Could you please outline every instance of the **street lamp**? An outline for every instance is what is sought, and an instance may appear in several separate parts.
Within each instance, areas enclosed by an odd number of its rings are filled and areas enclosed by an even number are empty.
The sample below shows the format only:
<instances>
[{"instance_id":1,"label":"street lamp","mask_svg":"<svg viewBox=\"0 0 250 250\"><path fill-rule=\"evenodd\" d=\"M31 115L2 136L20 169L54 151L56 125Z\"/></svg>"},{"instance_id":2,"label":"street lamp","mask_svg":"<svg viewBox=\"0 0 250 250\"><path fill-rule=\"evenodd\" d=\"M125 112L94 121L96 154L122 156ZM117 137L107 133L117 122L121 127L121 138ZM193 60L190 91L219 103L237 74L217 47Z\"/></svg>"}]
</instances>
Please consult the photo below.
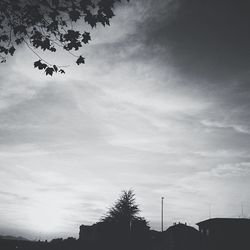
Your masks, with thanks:
<instances>
[{"instance_id":1,"label":"street lamp","mask_svg":"<svg viewBox=\"0 0 250 250\"><path fill-rule=\"evenodd\" d=\"M163 233L163 203L164 197L161 197L161 230Z\"/></svg>"}]
</instances>

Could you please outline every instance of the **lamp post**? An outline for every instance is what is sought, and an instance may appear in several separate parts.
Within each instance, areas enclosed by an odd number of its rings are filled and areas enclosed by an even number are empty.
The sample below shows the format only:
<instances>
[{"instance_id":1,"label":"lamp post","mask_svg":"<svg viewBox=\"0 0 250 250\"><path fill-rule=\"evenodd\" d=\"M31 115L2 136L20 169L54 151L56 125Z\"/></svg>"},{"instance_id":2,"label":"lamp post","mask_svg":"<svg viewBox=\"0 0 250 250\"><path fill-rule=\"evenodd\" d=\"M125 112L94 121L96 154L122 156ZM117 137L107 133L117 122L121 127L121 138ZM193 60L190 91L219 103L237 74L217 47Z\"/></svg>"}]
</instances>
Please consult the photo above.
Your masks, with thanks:
<instances>
[{"instance_id":1,"label":"lamp post","mask_svg":"<svg viewBox=\"0 0 250 250\"><path fill-rule=\"evenodd\" d=\"M163 203L164 197L161 197L161 230L163 233Z\"/></svg>"}]
</instances>

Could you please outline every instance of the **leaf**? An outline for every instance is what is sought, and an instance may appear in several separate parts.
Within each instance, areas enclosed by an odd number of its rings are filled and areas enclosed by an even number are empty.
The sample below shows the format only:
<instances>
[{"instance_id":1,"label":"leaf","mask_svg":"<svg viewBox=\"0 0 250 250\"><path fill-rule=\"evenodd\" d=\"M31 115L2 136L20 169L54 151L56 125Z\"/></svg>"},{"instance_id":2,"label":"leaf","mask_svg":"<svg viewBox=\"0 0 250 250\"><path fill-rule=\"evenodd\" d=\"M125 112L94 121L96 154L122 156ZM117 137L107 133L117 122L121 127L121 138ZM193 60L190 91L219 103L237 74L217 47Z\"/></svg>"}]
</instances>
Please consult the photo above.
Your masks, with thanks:
<instances>
[{"instance_id":1,"label":"leaf","mask_svg":"<svg viewBox=\"0 0 250 250\"><path fill-rule=\"evenodd\" d=\"M51 18L51 19L55 21L57 16L61 15L60 14L56 9L52 9L54 10L48 14Z\"/></svg>"},{"instance_id":2,"label":"leaf","mask_svg":"<svg viewBox=\"0 0 250 250\"><path fill-rule=\"evenodd\" d=\"M46 75L51 75L52 77L54 70L52 67L48 67L47 69L46 67L45 73L46 71Z\"/></svg>"},{"instance_id":3,"label":"leaf","mask_svg":"<svg viewBox=\"0 0 250 250\"><path fill-rule=\"evenodd\" d=\"M111 18L114 17L114 13L113 13L112 9L108 8L106 9L104 9L103 12L107 18Z\"/></svg>"},{"instance_id":4,"label":"leaf","mask_svg":"<svg viewBox=\"0 0 250 250\"><path fill-rule=\"evenodd\" d=\"M1 41L5 42L9 39L8 35L4 34L5 35L1 35L0 38L0 43Z\"/></svg>"},{"instance_id":5,"label":"leaf","mask_svg":"<svg viewBox=\"0 0 250 250\"><path fill-rule=\"evenodd\" d=\"M24 38L19 38L15 40L16 44L18 45L22 43L23 39Z\"/></svg>"},{"instance_id":6,"label":"leaf","mask_svg":"<svg viewBox=\"0 0 250 250\"><path fill-rule=\"evenodd\" d=\"M80 12L76 10L73 10L69 12L69 16L71 20L76 22L80 17Z\"/></svg>"},{"instance_id":7,"label":"leaf","mask_svg":"<svg viewBox=\"0 0 250 250\"><path fill-rule=\"evenodd\" d=\"M82 46L81 42L77 41L75 42L71 42L64 46L65 49L68 50L72 50L74 48L76 50L78 50L80 46L81 48Z\"/></svg>"},{"instance_id":8,"label":"leaf","mask_svg":"<svg viewBox=\"0 0 250 250\"><path fill-rule=\"evenodd\" d=\"M47 38L45 38L42 42L41 40L41 45L40 46L43 50L50 49L50 40Z\"/></svg>"},{"instance_id":9,"label":"leaf","mask_svg":"<svg viewBox=\"0 0 250 250\"><path fill-rule=\"evenodd\" d=\"M80 34L80 33L79 31L69 30L68 30L66 34L63 35L63 37L65 40L66 41L70 41L77 40L79 38Z\"/></svg>"},{"instance_id":10,"label":"leaf","mask_svg":"<svg viewBox=\"0 0 250 250\"><path fill-rule=\"evenodd\" d=\"M16 3L14 3L13 8L14 11L20 11L21 9L21 7Z\"/></svg>"},{"instance_id":11,"label":"leaf","mask_svg":"<svg viewBox=\"0 0 250 250\"><path fill-rule=\"evenodd\" d=\"M39 70L46 69L47 68L47 64L41 62L41 60L37 60L39 61L34 62L34 68L36 68L36 66Z\"/></svg>"},{"instance_id":12,"label":"leaf","mask_svg":"<svg viewBox=\"0 0 250 250\"><path fill-rule=\"evenodd\" d=\"M97 17L96 15L93 15L89 12L87 12L87 13L84 19L85 19L85 20L92 28L96 26L97 22L98 22Z\"/></svg>"},{"instance_id":13,"label":"leaf","mask_svg":"<svg viewBox=\"0 0 250 250\"><path fill-rule=\"evenodd\" d=\"M54 71L57 72L58 71L58 67L55 65L53 65Z\"/></svg>"},{"instance_id":14,"label":"leaf","mask_svg":"<svg viewBox=\"0 0 250 250\"><path fill-rule=\"evenodd\" d=\"M15 35L19 33L20 34L27 34L27 31L26 26L22 25L17 25L19 26L15 26L13 29L13 31Z\"/></svg>"},{"instance_id":15,"label":"leaf","mask_svg":"<svg viewBox=\"0 0 250 250\"><path fill-rule=\"evenodd\" d=\"M47 64L43 63L41 63L38 68L41 69L39 70L46 69L47 68Z\"/></svg>"},{"instance_id":16,"label":"leaf","mask_svg":"<svg viewBox=\"0 0 250 250\"><path fill-rule=\"evenodd\" d=\"M62 11L63 12L67 11L67 8L63 6L59 6L57 7L58 11Z\"/></svg>"},{"instance_id":17,"label":"leaf","mask_svg":"<svg viewBox=\"0 0 250 250\"><path fill-rule=\"evenodd\" d=\"M59 2L59 0L52 0L52 5L57 6L58 6Z\"/></svg>"},{"instance_id":18,"label":"leaf","mask_svg":"<svg viewBox=\"0 0 250 250\"><path fill-rule=\"evenodd\" d=\"M9 53L8 49L4 48L6 47L0 46L0 53L5 53L7 55Z\"/></svg>"},{"instance_id":19,"label":"leaf","mask_svg":"<svg viewBox=\"0 0 250 250\"><path fill-rule=\"evenodd\" d=\"M88 9L86 8L90 7L94 8L95 6L94 2L93 4L91 0L80 0L79 4L80 4L81 9Z\"/></svg>"},{"instance_id":20,"label":"leaf","mask_svg":"<svg viewBox=\"0 0 250 250\"><path fill-rule=\"evenodd\" d=\"M39 61L35 61L34 64L34 68L39 67L40 63L41 65L41 60L37 60Z\"/></svg>"},{"instance_id":21,"label":"leaf","mask_svg":"<svg viewBox=\"0 0 250 250\"><path fill-rule=\"evenodd\" d=\"M12 57L16 49L15 49L13 45L10 49L9 47L9 52L11 55Z\"/></svg>"},{"instance_id":22,"label":"leaf","mask_svg":"<svg viewBox=\"0 0 250 250\"><path fill-rule=\"evenodd\" d=\"M78 65L86 63L85 62L85 58L84 58L81 56L80 55L76 62L77 64Z\"/></svg>"},{"instance_id":23,"label":"leaf","mask_svg":"<svg viewBox=\"0 0 250 250\"><path fill-rule=\"evenodd\" d=\"M84 32L82 35L83 39L82 37L82 41L85 45L86 44L91 40L90 33L88 32Z\"/></svg>"},{"instance_id":24,"label":"leaf","mask_svg":"<svg viewBox=\"0 0 250 250\"><path fill-rule=\"evenodd\" d=\"M40 3L46 6L49 6L49 2L48 4L47 0L41 0Z\"/></svg>"}]
</instances>

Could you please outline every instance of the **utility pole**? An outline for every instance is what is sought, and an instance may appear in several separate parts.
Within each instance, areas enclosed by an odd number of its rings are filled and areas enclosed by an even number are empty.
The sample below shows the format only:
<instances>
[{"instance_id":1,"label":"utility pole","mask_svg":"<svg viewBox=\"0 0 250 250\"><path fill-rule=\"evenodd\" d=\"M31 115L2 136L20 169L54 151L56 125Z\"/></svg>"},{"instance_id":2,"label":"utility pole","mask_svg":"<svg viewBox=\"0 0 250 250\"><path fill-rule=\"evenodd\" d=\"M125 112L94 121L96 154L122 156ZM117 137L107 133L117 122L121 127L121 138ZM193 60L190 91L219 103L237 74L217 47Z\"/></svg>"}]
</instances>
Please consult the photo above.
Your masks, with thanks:
<instances>
[{"instance_id":1,"label":"utility pole","mask_svg":"<svg viewBox=\"0 0 250 250\"><path fill-rule=\"evenodd\" d=\"M211 219L211 204L209 204L209 219Z\"/></svg>"},{"instance_id":2,"label":"utility pole","mask_svg":"<svg viewBox=\"0 0 250 250\"><path fill-rule=\"evenodd\" d=\"M244 212L243 203L241 201L241 217L244 218Z\"/></svg>"},{"instance_id":3,"label":"utility pole","mask_svg":"<svg viewBox=\"0 0 250 250\"><path fill-rule=\"evenodd\" d=\"M163 203L164 197L161 197L161 230L163 233Z\"/></svg>"}]
</instances>

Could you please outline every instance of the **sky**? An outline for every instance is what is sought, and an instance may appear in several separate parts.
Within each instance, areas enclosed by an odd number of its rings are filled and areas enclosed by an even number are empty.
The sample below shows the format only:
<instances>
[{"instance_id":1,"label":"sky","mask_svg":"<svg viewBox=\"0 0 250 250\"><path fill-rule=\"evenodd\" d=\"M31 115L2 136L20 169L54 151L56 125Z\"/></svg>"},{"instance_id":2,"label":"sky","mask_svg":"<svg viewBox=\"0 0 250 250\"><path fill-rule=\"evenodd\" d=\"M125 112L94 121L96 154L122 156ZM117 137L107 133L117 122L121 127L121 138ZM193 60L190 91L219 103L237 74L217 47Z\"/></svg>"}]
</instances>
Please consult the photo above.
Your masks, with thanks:
<instances>
[{"instance_id":1,"label":"sky","mask_svg":"<svg viewBox=\"0 0 250 250\"><path fill-rule=\"evenodd\" d=\"M47 76L32 66L37 57L26 47L20 47L14 57L8 58L7 64L0 65L0 234L22 236L32 239L50 239L56 237L78 237L80 224L89 225L98 221L116 201L122 190L134 189L142 215L148 220L152 229L160 230L161 206L161 197L164 197L164 229L176 222L186 222L193 227L199 221L212 217L250 217L250 211L250 88L249 84L250 54L250 5L247 1L219 0L133 0L117 5L110 27L91 29L92 42L82 50L87 64L79 66L74 65L74 58L62 52L53 57L39 51L46 59L57 63L70 64L64 75Z\"/></svg>"}]
</instances>

